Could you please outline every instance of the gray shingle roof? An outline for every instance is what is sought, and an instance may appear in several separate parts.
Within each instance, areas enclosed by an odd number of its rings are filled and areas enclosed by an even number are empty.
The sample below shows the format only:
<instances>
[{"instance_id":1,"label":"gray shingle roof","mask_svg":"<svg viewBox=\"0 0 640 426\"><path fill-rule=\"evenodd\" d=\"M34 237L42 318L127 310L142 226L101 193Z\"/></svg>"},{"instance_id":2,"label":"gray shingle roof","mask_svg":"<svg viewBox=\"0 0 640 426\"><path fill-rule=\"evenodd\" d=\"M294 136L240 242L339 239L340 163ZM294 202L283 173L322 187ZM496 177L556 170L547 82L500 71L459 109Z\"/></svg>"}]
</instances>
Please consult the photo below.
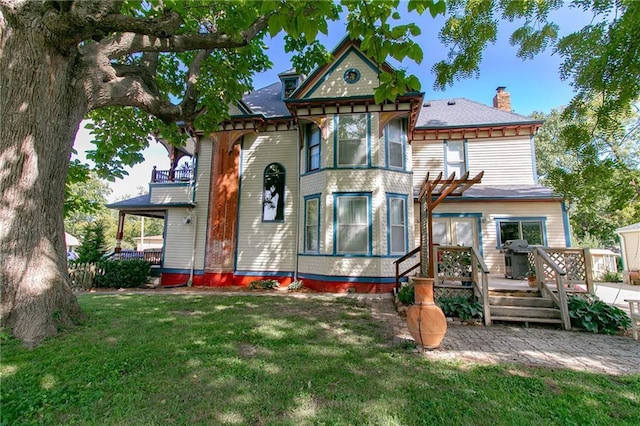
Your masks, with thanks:
<instances>
[{"instance_id":1,"label":"gray shingle roof","mask_svg":"<svg viewBox=\"0 0 640 426\"><path fill-rule=\"evenodd\" d=\"M620 233L620 232L624 233L627 232L640 231L640 222L633 224L628 226L616 229L616 232Z\"/></svg>"},{"instance_id":2,"label":"gray shingle roof","mask_svg":"<svg viewBox=\"0 0 640 426\"><path fill-rule=\"evenodd\" d=\"M254 114L261 114L268 118L281 117L290 117L291 115L282 99L282 82L277 82L265 87L244 96L243 99L244 103L249 107Z\"/></svg>"},{"instance_id":3,"label":"gray shingle roof","mask_svg":"<svg viewBox=\"0 0 640 426\"><path fill-rule=\"evenodd\" d=\"M139 209L161 209L168 206L177 207L181 206L190 207L194 205L188 202L166 203L151 203L150 193L128 199L119 201L106 205L106 207L112 209L125 210L130 209L134 210Z\"/></svg>"},{"instance_id":4,"label":"gray shingle roof","mask_svg":"<svg viewBox=\"0 0 640 426\"><path fill-rule=\"evenodd\" d=\"M540 121L521 115L504 111L496 108L463 98L457 98L453 99L433 100L424 102L417 120L416 128L439 128L462 127L484 126L491 125L508 125L540 122Z\"/></svg>"},{"instance_id":5,"label":"gray shingle roof","mask_svg":"<svg viewBox=\"0 0 640 426\"><path fill-rule=\"evenodd\" d=\"M106 205L107 208L115 209L132 208L144 207L148 207L152 206L150 199L150 194L146 194L124 200L119 201Z\"/></svg>"},{"instance_id":6,"label":"gray shingle roof","mask_svg":"<svg viewBox=\"0 0 640 426\"><path fill-rule=\"evenodd\" d=\"M486 200L521 200L562 199L561 196L553 192L550 188L540 185L513 185L489 186L475 185L466 190L461 197L448 197L448 201L459 199L467 201ZM414 190L414 198L417 198L419 194L419 189Z\"/></svg>"}]
</instances>

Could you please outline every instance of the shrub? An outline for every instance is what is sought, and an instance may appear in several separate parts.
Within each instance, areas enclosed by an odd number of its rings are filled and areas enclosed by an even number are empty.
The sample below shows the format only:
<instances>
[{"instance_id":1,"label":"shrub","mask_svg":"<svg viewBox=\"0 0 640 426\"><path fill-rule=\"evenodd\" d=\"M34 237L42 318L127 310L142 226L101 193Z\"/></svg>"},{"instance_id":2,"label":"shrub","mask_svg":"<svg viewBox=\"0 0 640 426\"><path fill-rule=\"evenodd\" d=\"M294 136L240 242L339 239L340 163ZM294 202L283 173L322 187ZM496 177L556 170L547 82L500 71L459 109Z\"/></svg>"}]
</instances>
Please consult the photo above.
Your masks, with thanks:
<instances>
[{"instance_id":1,"label":"shrub","mask_svg":"<svg viewBox=\"0 0 640 426\"><path fill-rule=\"evenodd\" d=\"M150 274L151 264L144 260L136 259L122 261L112 260L100 262L104 273L95 277L94 284L96 287L115 288L129 288L140 287L146 283Z\"/></svg>"},{"instance_id":2,"label":"shrub","mask_svg":"<svg viewBox=\"0 0 640 426\"><path fill-rule=\"evenodd\" d=\"M622 276L620 272L616 272L608 271L603 275L603 281L606 282L621 282L622 280Z\"/></svg>"},{"instance_id":3,"label":"shrub","mask_svg":"<svg viewBox=\"0 0 640 426\"><path fill-rule=\"evenodd\" d=\"M477 301L466 297L459 296L457 297L441 297L437 299L436 303L443 311L446 317L458 317L465 321L475 318L481 318L483 314L483 309L481 304Z\"/></svg>"},{"instance_id":4,"label":"shrub","mask_svg":"<svg viewBox=\"0 0 640 426\"><path fill-rule=\"evenodd\" d=\"M279 282L275 280L271 279L267 279L269 280L256 280L249 283L249 288L252 289L271 289L279 287Z\"/></svg>"},{"instance_id":5,"label":"shrub","mask_svg":"<svg viewBox=\"0 0 640 426\"><path fill-rule=\"evenodd\" d=\"M582 297L577 295L573 295L568 298L569 313L572 325L594 333L609 334L615 334L619 331L627 330L631 325L631 321L627 314L621 309L607 304L599 299L595 296L589 297Z\"/></svg>"},{"instance_id":6,"label":"shrub","mask_svg":"<svg viewBox=\"0 0 640 426\"><path fill-rule=\"evenodd\" d=\"M298 281L294 281L287 286L287 290L290 291L294 291L302 289L303 285L303 281L301 280L296 280Z\"/></svg>"},{"instance_id":7,"label":"shrub","mask_svg":"<svg viewBox=\"0 0 640 426\"><path fill-rule=\"evenodd\" d=\"M410 305L414 303L415 297L414 290L414 286L410 284L404 284L399 290L397 295L398 299L402 304L406 305Z\"/></svg>"}]
</instances>

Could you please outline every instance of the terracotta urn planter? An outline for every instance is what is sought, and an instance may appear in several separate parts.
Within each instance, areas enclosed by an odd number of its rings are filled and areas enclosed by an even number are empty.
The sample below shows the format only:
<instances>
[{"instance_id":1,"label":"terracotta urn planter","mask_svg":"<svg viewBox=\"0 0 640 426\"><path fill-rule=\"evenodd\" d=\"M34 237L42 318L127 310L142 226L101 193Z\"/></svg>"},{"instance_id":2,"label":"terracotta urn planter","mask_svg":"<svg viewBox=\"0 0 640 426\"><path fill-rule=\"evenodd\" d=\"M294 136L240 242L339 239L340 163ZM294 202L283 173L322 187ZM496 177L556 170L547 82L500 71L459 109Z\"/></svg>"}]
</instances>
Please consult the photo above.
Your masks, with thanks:
<instances>
[{"instance_id":1,"label":"terracotta urn planter","mask_svg":"<svg viewBox=\"0 0 640 426\"><path fill-rule=\"evenodd\" d=\"M438 347L446 334L447 326L446 318L443 312L434 302L433 290L434 278L412 277L415 293L415 304L409 307L406 318L409 331L416 343L426 349L434 349Z\"/></svg>"}]
</instances>

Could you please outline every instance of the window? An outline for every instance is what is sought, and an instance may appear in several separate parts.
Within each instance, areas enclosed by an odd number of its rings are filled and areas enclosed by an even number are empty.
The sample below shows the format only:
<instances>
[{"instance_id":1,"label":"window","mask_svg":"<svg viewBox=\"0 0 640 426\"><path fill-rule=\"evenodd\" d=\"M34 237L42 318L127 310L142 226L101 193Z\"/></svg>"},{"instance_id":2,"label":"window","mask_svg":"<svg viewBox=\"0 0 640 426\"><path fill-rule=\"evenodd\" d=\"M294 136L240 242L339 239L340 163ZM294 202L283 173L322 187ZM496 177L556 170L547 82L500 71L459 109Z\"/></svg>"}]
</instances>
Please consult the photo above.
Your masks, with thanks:
<instances>
[{"instance_id":1,"label":"window","mask_svg":"<svg viewBox=\"0 0 640 426\"><path fill-rule=\"evenodd\" d=\"M351 114L349 115L340 115L337 119L337 166L365 166L369 164L368 145L368 114Z\"/></svg>"},{"instance_id":2,"label":"window","mask_svg":"<svg viewBox=\"0 0 640 426\"><path fill-rule=\"evenodd\" d=\"M263 179L263 213L262 218L263 222L284 221L284 200L285 178L285 169L280 163L270 163L265 169Z\"/></svg>"},{"instance_id":3,"label":"window","mask_svg":"<svg viewBox=\"0 0 640 426\"><path fill-rule=\"evenodd\" d=\"M434 242L443 246L471 246L478 247L477 240L477 219L469 217L433 217L433 238Z\"/></svg>"},{"instance_id":4,"label":"window","mask_svg":"<svg viewBox=\"0 0 640 426\"><path fill-rule=\"evenodd\" d=\"M310 123L307 127L307 151L306 166L308 171L318 170L320 167L320 154L321 132L320 128L317 126Z\"/></svg>"},{"instance_id":5,"label":"window","mask_svg":"<svg viewBox=\"0 0 640 426\"><path fill-rule=\"evenodd\" d=\"M405 126L405 121L401 119L393 119L386 126L385 133L387 145L387 159L388 167L404 169L404 144L406 139Z\"/></svg>"},{"instance_id":6,"label":"window","mask_svg":"<svg viewBox=\"0 0 640 426\"><path fill-rule=\"evenodd\" d=\"M297 89L298 80L297 77L293 77L295 78L287 78L283 79L283 97L284 99L289 98L292 93Z\"/></svg>"},{"instance_id":7,"label":"window","mask_svg":"<svg viewBox=\"0 0 640 426\"><path fill-rule=\"evenodd\" d=\"M496 220L499 228L500 240L501 245L509 240L524 239L531 245L544 245L544 234L543 219L506 219L504 220Z\"/></svg>"},{"instance_id":8,"label":"window","mask_svg":"<svg viewBox=\"0 0 640 426\"><path fill-rule=\"evenodd\" d=\"M305 218L304 251L308 253L319 253L319 223L320 219L319 204L320 200L319 196L310 196L305 198Z\"/></svg>"},{"instance_id":9,"label":"window","mask_svg":"<svg viewBox=\"0 0 640 426\"><path fill-rule=\"evenodd\" d=\"M370 195L364 195L351 194L347 195L335 195L335 216L336 220L335 231L335 252L339 254L370 254L371 250L371 240L370 235L371 231L370 220Z\"/></svg>"},{"instance_id":10,"label":"window","mask_svg":"<svg viewBox=\"0 0 640 426\"><path fill-rule=\"evenodd\" d=\"M404 255L407 251L407 222L406 197L398 196L388 196L388 212L389 234L388 240L389 242L389 254L400 254Z\"/></svg>"},{"instance_id":11,"label":"window","mask_svg":"<svg viewBox=\"0 0 640 426\"><path fill-rule=\"evenodd\" d=\"M449 177L454 171L457 178L467 172L466 161L465 142L461 141L445 141L445 155L446 167L445 174Z\"/></svg>"},{"instance_id":12,"label":"window","mask_svg":"<svg viewBox=\"0 0 640 426\"><path fill-rule=\"evenodd\" d=\"M346 70L343 77L345 82L349 84L353 84L359 81L361 76L360 71L354 68L353 68Z\"/></svg>"}]
</instances>

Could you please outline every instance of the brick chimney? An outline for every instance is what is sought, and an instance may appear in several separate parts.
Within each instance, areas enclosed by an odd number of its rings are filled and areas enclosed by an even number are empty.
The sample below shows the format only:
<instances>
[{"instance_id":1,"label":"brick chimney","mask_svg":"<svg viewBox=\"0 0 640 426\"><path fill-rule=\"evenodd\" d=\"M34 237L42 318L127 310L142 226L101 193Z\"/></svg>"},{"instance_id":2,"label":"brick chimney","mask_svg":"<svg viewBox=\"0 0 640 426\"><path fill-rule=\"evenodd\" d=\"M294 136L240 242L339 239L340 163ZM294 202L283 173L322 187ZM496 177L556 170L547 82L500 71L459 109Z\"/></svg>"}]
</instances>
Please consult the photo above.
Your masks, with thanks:
<instances>
[{"instance_id":1,"label":"brick chimney","mask_svg":"<svg viewBox=\"0 0 640 426\"><path fill-rule=\"evenodd\" d=\"M511 108L510 97L510 93L505 91L506 87L505 86L501 86L496 89L496 94L493 99L493 106L504 111L508 112L512 112Z\"/></svg>"}]
</instances>

